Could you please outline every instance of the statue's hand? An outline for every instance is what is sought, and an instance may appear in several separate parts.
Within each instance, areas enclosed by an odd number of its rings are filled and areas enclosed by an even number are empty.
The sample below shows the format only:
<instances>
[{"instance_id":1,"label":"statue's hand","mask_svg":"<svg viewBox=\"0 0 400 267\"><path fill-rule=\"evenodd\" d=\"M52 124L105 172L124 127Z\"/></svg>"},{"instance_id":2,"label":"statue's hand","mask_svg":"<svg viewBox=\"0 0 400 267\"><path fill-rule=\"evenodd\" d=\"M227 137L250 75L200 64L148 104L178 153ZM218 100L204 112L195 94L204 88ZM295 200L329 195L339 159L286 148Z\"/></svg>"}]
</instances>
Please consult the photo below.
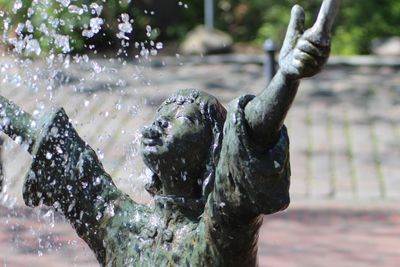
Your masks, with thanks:
<instances>
[{"instance_id":1,"label":"statue's hand","mask_svg":"<svg viewBox=\"0 0 400 267\"><path fill-rule=\"evenodd\" d=\"M330 34L334 18L337 12L339 1L335 0L325 0L323 3L316 22L313 27L305 31L304 30L304 23L305 17L304 10L299 5L295 5L292 10L291 17L286 35L281 51L279 61L280 69L281 73L289 78L296 80L306 77L310 77L318 73L326 62L329 56L330 50Z\"/></svg>"}]
</instances>

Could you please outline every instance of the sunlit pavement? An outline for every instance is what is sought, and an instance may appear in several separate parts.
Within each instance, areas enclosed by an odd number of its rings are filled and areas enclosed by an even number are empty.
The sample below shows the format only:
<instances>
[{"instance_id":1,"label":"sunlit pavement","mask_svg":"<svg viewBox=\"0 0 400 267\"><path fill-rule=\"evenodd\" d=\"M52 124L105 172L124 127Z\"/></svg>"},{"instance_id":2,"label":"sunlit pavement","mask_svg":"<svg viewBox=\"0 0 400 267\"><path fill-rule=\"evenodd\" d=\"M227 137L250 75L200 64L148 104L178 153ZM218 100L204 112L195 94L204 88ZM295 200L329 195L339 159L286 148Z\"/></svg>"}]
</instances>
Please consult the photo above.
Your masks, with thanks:
<instances>
[{"instance_id":1,"label":"sunlit pavement","mask_svg":"<svg viewBox=\"0 0 400 267\"><path fill-rule=\"evenodd\" d=\"M292 206L284 213L266 217L260 236L260 266L319 266L397 266L400 261L400 217L397 203L400 199L400 80L397 69L387 67L373 68L341 68L330 68L314 78L303 82L294 105L286 122L291 139L292 193ZM138 129L150 121L157 105L175 90L181 88L199 88L217 96L224 104L244 93L258 93L265 85L261 66L249 64L177 65L152 69L129 64L112 63L100 60L95 64L59 68L57 72L46 71L46 64L36 63L26 67L11 66L0 73L3 83L0 92L30 112L54 105L64 107L81 135L98 153L105 167L120 188L144 204L150 200L143 188L143 168L138 151ZM2 208L0 214L0 265L9 266L97 266L91 253L69 226L56 216L54 226L51 219L52 213L46 210L31 211L22 207L21 190L24 175L29 165L29 155L7 139L3 153L7 192L0 198L5 206L19 207L11 209ZM33 84L35 68L45 71ZM49 85L46 81L50 77L60 78L58 82Z\"/></svg>"},{"instance_id":2,"label":"sunlit pavement","mask_svg":"<svg viewBox=\"0 0 400 267\"><path fill-rule=\"evenodd\" d=\"M259 254L260 266L291 267L331 267L335 266L354 267L385 266L396 267L400 261L399 243L400 229L400 209L389 205L350 207L338 204L334 205L312 206L308 205L290 208L287 212L265 217L259 240ZM74 233L71 227L56 217L54 225L49 217L42 218L46 211L39 212L26 209L15 211L10 215L9 211L1 209L0 232L0 257L2 266L41 266L45 267L58 266L62 267L75 266L98 266L91 251Z\"/></svg>"}]
</instances>

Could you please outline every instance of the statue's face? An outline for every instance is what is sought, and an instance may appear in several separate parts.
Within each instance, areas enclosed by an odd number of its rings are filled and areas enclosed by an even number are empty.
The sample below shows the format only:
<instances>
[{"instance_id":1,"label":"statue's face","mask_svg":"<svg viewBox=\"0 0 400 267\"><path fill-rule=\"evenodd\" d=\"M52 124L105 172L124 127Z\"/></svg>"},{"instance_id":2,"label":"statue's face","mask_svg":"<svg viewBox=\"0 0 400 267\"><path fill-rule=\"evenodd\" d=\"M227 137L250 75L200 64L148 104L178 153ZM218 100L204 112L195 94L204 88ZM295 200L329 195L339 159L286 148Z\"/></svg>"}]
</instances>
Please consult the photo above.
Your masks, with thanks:
<instances>
[{"instance_id":1,"label":"statue's face","mask_svg":"<svg viewBox=\"0 0 400 267\"><path fill-rule=\"evenodd\" d=\"M173 103L163 106L159 109L152 124L142 130L141 149L142 156L145 163L154 173L158 174L161 180L165 191L167 189L168 193L173 194L177 190L176 194L181 194L192 195L196 187L199 187L198 179L201 179L205 168L205 164L211 143L212 137L211 127L200 112L198 105L194 103L185 103L181 105Z\"/></svg>"}]
</instances>

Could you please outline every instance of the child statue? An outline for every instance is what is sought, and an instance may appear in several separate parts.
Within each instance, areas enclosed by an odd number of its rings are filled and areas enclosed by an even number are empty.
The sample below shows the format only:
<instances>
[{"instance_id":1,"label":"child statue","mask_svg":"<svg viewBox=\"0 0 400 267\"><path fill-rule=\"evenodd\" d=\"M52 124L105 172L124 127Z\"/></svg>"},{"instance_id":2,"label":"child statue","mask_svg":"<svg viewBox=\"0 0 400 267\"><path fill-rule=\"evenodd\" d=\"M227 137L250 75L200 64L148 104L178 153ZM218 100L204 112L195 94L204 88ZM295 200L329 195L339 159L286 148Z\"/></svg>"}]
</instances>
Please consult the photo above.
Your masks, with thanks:
<instances>
[{"instance_id":1,"label":"child statue","mask_svg":"<svg viewBox=\"0 0 400 267\"><path fill-rule=\"evenodd\" d=\"M145 188L154 196L154 208L138 204L116 187L111 178L104 170L94 151L78 135L62 108L38 121L4 98L0 96L0 117L3 121L1 130L13 138L18 138L26 143L33 159L23 190L24 201L29 206L47 205L52 206L66 217L79 235L93 250L101 266L215 266L244 267L257 266L257 241L263 215L281 211L289 205L290 168L289 163L289 140L283 122L296 94L300 78L313 76L320 71L328 57L330 49L330 32L335 14L338 8L338 1L325 0L315 24L311 29L304 31L304 10L296 5L292 10L292 15L279 60L280 68L268 87L258 96L245 95L233 101L227 111L214 97L196 90L181 90L163 102L157 111L154 121L142 131L141 154L146 165L153 173L152 180Z\"/></svg>"}]
</instances>

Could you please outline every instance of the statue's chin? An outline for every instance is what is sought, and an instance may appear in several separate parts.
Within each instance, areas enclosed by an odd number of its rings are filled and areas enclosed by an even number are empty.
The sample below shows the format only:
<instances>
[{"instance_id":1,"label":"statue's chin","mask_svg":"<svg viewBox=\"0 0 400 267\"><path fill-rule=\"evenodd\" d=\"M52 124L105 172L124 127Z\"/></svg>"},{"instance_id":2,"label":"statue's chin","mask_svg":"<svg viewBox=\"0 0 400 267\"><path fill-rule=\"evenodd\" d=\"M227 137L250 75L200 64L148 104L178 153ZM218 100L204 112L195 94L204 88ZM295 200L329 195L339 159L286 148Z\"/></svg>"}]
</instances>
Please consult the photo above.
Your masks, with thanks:
<instances>
[{"instance_id":1,"label":"statue's chin","mask_svg":"<svg viewBox=\"0 0 400 267\"><path fill-rule=\"evenodd\" d=\"M155 160L154 155L149 154L145 153L144 153L143 149L141 154L143 161L147 168L151 170L153 173L158 174L159 174L159 165L157 160Z\"/></svg>"},{"instance_id":2,"label":"statue's chin","mask_svg":"<svg viewBox=\"0 0 400 267\"><path fill-rule=\"evenodd\" d=\"M141 153L142 158L144 163L147 167L149 169L154 173L158 175L160 175L160 169L165 168L170 168L172 164L167 161L168 157L166 155L165 150L159 147L151 147L149 148L142 148Z\"/></svg>"}]
</instances>

